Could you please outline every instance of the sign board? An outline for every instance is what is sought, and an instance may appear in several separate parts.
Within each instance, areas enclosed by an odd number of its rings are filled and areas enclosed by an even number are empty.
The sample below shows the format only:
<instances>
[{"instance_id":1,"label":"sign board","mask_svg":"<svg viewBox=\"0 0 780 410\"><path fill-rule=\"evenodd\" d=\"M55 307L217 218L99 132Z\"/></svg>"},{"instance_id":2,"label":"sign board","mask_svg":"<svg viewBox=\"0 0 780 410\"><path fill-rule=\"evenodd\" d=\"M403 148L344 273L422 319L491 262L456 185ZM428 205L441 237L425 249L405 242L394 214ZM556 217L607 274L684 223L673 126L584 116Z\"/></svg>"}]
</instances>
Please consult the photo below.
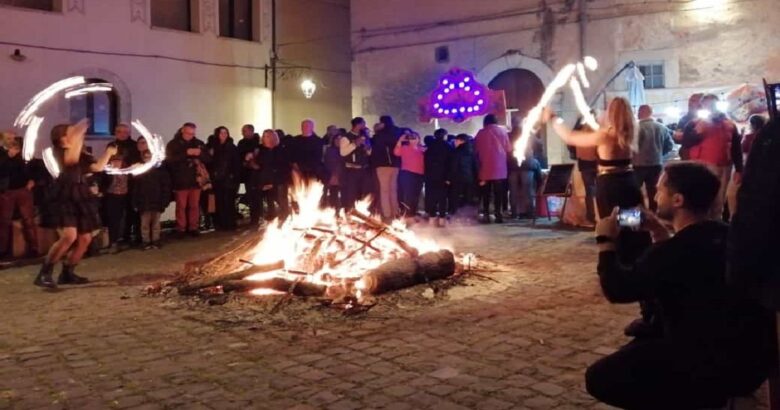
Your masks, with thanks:
<instances>
[{"instance_id":1,"label":"sign board","mask_svg":"<svg viewBox=\"0 0 780 410\"><path fill-rule=\"evenodd\" d=\"M559 164L555 165L551 165L542 190L542 196L567 196L570 194L569 190L569 186L574 167L574 164Z\"/></svg>"}]
</instances>

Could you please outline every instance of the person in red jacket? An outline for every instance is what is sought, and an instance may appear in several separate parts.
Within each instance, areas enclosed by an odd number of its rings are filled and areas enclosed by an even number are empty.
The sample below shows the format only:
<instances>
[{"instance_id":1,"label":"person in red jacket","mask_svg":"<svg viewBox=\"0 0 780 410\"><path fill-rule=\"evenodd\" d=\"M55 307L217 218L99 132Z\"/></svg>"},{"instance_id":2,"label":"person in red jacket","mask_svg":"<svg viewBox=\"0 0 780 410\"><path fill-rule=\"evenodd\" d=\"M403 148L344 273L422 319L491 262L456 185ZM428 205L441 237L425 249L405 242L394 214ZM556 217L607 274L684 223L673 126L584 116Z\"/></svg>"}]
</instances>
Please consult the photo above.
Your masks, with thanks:
<instances>
[{"instance_id":1,"label":"person in red jacket","mask_svg":"<svg viewBox=\"0 0 780 410\"><path fill-rule=\"evenodd\" d=\"M739 180L743 166L741 143L741 138L736 125L721 112L717 108L718 97L709 93L701 99L702 109L710 113L707 117L698 119L688 124L685 130L685 138L691 141L696 141L695 145L691 146L689 153L691 160L702 162L713 167L721 182L720 189L712 210L712 218L720 219L724 214L724 207L728 185L732 178L732 171L736 172L734 179Z\"/></svg>"}]
</instances>

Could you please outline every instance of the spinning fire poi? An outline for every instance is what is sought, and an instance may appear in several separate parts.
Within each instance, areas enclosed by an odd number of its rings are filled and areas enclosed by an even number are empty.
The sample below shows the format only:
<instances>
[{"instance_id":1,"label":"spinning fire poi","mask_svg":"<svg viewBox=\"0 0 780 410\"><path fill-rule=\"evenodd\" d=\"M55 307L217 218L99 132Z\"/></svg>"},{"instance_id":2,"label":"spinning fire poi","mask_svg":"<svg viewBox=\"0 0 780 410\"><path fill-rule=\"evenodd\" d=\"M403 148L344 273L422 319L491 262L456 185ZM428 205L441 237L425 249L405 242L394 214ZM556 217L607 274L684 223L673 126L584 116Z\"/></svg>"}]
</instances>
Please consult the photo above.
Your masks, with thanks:
<instances>
[{"instance_id":1,"label":"spinning fire poi","mask_svg":"<svg viewBox=\"0 0 780 410\"><path fill-rule=\"evenodd\" d=\"M75 269L89 245L95 232L102 228L96 195L86 180L87 174L103 172L113 175L139 175L160 164L164 157L163 138L152 134L137 120L131 124L146 138L152 156L151 160L143 164L135 164L126 168L115 168L108 165L110 158L118 152L116 146L109 144L104 154L97 160L83 150L85 135L89 128L88 122L83 120L76 124L60 124L53 127L51 133L51 146L44 149L42 155L44 165L55 180L50 189L44 204L52 224L58 230L58 239L51 247L34 282L36 286L53 289L59 284L81 285L89 280L76 274ZM113 85L106 83L87 83L84 77L78 76L58 81L35 95L15 119L14 127L25 128L22 156L26 162L34 157L39 132L46 117L37 113L48 101L63 92L66 99L90 93L112 91ZM54 265L63 260L62 271L56 283L52 277Z\"/></svg>"}]
</instances>

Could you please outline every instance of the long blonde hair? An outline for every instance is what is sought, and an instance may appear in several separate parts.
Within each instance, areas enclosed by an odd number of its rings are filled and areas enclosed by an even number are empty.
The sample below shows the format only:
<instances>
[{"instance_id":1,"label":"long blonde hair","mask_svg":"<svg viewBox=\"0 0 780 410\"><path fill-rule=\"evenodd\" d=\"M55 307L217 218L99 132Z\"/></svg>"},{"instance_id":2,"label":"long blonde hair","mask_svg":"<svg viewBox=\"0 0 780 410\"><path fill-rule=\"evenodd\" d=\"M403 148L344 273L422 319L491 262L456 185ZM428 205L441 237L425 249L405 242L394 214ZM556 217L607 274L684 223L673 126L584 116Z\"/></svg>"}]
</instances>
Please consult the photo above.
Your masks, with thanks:
<instances>
[{"instance_id":1,"label":"long blonde hair","mask_svg":"<svg viewBox=\"0 0 780 410\"><path fill-rule=\"evenodd\" d=\"M616 138L618 146L622 148L633 148L636 137L637 128L636 121L629 102L623 97L617 97L612 100L609 105L607 111L607 120L611 130Z\"/></svg>"}]
</instances>

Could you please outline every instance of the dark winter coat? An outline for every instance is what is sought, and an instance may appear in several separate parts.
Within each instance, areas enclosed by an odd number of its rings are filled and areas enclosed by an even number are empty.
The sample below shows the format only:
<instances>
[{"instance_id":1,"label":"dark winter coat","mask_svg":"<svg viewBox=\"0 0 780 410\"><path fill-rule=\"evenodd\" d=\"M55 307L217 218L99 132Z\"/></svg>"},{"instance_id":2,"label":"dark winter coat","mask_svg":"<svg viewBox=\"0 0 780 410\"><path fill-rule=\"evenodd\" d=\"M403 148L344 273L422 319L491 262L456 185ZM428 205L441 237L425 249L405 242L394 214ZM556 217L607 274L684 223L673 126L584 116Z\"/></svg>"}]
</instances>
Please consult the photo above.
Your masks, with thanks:
<instances>
[{"instance_id":1,"label":"dark winter coat","mask_svg":"<svg viewBox=\"0 0 780 410\"><path fill-rule=\"evenodd\" d=\"M289 150L291 161L296 164L303 175L307 177L315 177L320 179L323 177L324 169L322 160L324 143L322 138L314 134L308 137L300 135L292 138L286 146Z\"/></svg>"},{"instance_id":2,"label":"dark winter coat","mask_svg":"<svg viewBox=\"0 0 780 410\"><path fill-rule=\"evenodd\" d=\"M373 137L371 142L372 150L370 157L370 163L372 167L400 167L400 158L393 153L395 147L401 134L401 129L395 126L387 126L382 129Z\"/></svg>"},{"instance_id":3,"label":"dark winter coat","mask_svg":"<svg viewBox=\"0 0 780 410\"><path fill-rule=\"evenodd\" d=\"M240 159L238 150L234 143L232 138L228 138L224 143L220 143L217 137L209 139L207 146L208 150L212 158L208 166L211 181L215 186L230 189L237 188L239 183L242 163Z\"/></svg>"},{"instance_id":4,"label":"dark winter coat","mask_svg":"<svg viewBox=\"0 0 780 410\"><path fill-rule=\"evenodd\" d=\"M450 162L450 175L449 179L455 184L473 184L476 182L477 168L477 163L473 148L471 143L464 143L453 150L452 159Z\"/></svg>"},{"instance_id":5,"label":"dark winter coat","mask_svg":"<svg viewBox=\"0 0 780 410\"><path fill-rule=\"evenodd\" d=\"M258 169L254 169L251 176L250 184L257 188L261 188L266 185L278 185L288 183L288 175L289 173L288 162L284 154L283 148L280 146L270 149L264 146L260 146L254 153L254 166Z\"/></svg>"},{"instance_id":6,"label":"dark winter coat","mask_svg":"<svg viewBox=\"0 0 780 410\"><path fill-rule=\"evenodd\" d=\"M123 162L123 166L126 167L136 163L141 162L141 155L139 149L138 151L137 143L134 139L130 138L122 141L116 139L113 143L117 148L117 155L122 157Z\"/></svg>"},{"instance_id":7,"label":"dark winter coat","mask_svg":"<svg viewBox=\"0 0 780 410\"><path fill-rule=\"evenodd\" d=\"M450 165L452 158L452 148L446 141L438 139L433 139L427 147L424 157L424 163L425 173L424 177L426 181L439 182L448 181L450 176Z\"/></svg>"},{"instance_id":8,"label":"dark winter coat","mask_svg":"<svg viewBox=\"0 0 780 410\"><path fill-rule=\"evenodd\" d=\"M245 183L249 181L251 170L245 163L245 158L248 153L252 153L261 146L261 140L259 135L256 133L250 138L243 138L238 142L237 146L239 158L242 164L244 164L241 170L240 182Z\"/></svg>"},{"instance_id":9,"label":"dark winter coat","mask_svg":"<svg viewBox=\"0 0 780 410\"><path fill-rule=\"evenodd\" d=\"M206 164L210 162L210 158L207 147L200 139L194 138L189 141L185 141L178 133L166 146L166 165L171 174L173 190L179 190L198 189L200 187L196 178L197 174L196 160ZM187 150L191 148L200 148L201 152L199 156L187 156Z\"/></svg>"},{"instance_id":10,"label":"dark winter coat","mask_svg":"<svg viewBox=\"0 0 780 410\"><path fill-rule=\"evenodd\" d=\"M140 212L164 212L172 199L172 194L171 179L170 175L164 167L155 167L145 173L135 177L132 186L131 201L133 208Z\"/></svg>"}]
</instances>

